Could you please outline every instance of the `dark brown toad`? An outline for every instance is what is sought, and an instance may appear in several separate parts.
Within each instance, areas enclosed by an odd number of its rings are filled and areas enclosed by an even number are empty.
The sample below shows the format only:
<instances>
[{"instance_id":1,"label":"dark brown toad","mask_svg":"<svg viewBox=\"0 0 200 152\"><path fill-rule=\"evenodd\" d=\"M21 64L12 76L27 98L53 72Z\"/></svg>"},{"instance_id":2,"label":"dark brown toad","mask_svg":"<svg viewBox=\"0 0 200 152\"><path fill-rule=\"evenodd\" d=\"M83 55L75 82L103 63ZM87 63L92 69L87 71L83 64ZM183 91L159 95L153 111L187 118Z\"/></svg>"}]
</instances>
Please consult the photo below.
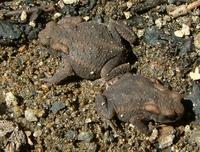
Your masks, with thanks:
<instances>
[{"instance_id":1,"label":"dark brown toad","mask_svg":"<svg viewBox=\"0 0 200 152\"><path fill-rule=\"evenodd\" d=\"M148 123L153 120L153 121L161 123L171 123L176 121L182 117L184 112L184 108L181 102L182 98L180 94L174 91L172 91L167 88L159 83L158 81L146 78L140 75L134 75L130 73L126 73L117 80L112 84L106 88L102 95L96 95L96 107L97 113L107 120L112 120L116 115L118 119L125 122L129 122L136 126L138 129L144 133L150 133L151 130L148 127Z\"/></svg>"},{"instance_id":2,"label":"dark brown toad","mask_svg":"<svg viewBox=\"0 0 200 152\"><path fill-rule=\"evenodd\" d=\"M50 83L58 83L66 77L76 75L82 78L94 80L95 79L102 78L109 79L119 74L130 70L130 65L128 61L128 56L133 52L129 49L127 49L127 45L131 46L135 42L136 38L135 34L126 26L117 22L111 22L107 25L98 23L92 21L88 22L83 22L82 17L65 17L57 23L53 22L49 22L46 26L46 28L39 33L39 38L41 43L46 46L62 52L63 52L63 63L61 68L52 77L47 80Z\"/></svg>"}]
</instances>

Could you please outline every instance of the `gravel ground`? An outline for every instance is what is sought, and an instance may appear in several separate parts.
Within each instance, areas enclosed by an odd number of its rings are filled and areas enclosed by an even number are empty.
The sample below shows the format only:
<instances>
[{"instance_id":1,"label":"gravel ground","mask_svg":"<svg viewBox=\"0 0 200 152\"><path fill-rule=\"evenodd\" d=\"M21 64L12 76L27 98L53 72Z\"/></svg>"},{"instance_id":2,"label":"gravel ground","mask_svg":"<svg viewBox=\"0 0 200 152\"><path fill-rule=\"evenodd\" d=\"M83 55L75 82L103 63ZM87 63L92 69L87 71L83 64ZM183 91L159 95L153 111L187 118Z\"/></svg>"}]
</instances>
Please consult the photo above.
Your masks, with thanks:
<instances>
[{"instance_id":1,"label":"gravel ground","mask_svg":"<svg viewBox=\"0 0 200 152\"><path fill-rule=\"evenodd\" d=\"M29 0L9 1L4 1L0 2L0 113L0 151L33 151L37 152L48 151L143 151L200 151L200 127L199 123L200 95L200 86L199 84L200 74L198 70L200 63L199 57L200 53L200 9L194 9L187 14L176 18L171 17L168 13L168 11L180 5L194 2L191 0L164 0L160 1L140 0L118 0L114 1L100 0L77 0L51 1ZM182 121L174 126L161 126L161 129L155 129L150 137L146 136L135 129L134 126L127 123L121 123L123 135L115 135L111 128L107 127L102 120L97 114L94 105L94 98L101 90L100 86L96 85L92 81L73 78L63 85L48 85L44 83L43 79L53 74L56 70L61 62L60 56L49 51L40 45L37 36L38 32L45 27L46 23L51 20L58 20L66 15L82 16L87 20L93 20L106 22L110 19L119 20L123 20L139 37L137 45L132 50L137 57L137 61L132 66L134 72L152 78L156 78L163 82L163 84L181 93L188 99L192 100L193 104L193 112L190 102L185 101L186 113ZM21 11L8 14L13 10L36 8L40 6L48 6L47 9L42 8L43 11L35 9L23 14ZM11 23L7 28L10 32L2 32L2 27ZM10 21L6 24L2 21Z\"/></svg>"}]
</instances>

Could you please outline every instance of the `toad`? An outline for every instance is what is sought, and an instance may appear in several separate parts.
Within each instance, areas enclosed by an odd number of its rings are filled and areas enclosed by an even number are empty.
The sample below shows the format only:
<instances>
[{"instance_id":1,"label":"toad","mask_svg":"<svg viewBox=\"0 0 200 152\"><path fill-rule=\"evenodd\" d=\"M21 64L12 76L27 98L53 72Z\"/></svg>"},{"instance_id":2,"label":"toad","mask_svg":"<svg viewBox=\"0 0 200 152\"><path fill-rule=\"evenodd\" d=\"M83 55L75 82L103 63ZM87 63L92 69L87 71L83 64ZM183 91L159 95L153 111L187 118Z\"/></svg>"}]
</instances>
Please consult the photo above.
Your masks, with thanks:
<instances>
[{"instance_id":1,"label":"toad","mask_svg":"<svg viewBox=\"0 0 200 152\"><path fill-rule=\"evenodd\" d=\"M47 79L47 82L52 83L59 83L64 79L70 76L76 75L82 78L93 80L100 78L105 78L105 80L108 80L120 73L124 73L130 70L129 57L132 52L133 53L130 46L136 41L136 35L126 26L117 22L112 21L108 24L98 23L91 21L87 22L83 22L82 17L65 17L56 23L52 21L47 24L45 29L39 33L39 39L42 44L55 50L62 52L62 56L63 62L61 67L51 78Z\"/></svg>"},{"instance_id":2,"label":"toad","mask_svg":"<svg viewBox=\"0 0 200 152\"><path fill-rule=\"evenodd\" d=\"M184 110L183 104L181 103L182 97L179 93L170 90L166 87L161 84L158 80L150 79L144 77L139 75L134 75L130 73L127 73L117 77L119 78L116 80L105 89L101 95L97 95L95 101L97 113L103 118L107 120L112 120L115 116L121 121L132 123L137 128L144 133L148 134L152 131L147 124L152 121L159 123L172 123L177 121L183 116Z\"/></svg>"}]
</instances>

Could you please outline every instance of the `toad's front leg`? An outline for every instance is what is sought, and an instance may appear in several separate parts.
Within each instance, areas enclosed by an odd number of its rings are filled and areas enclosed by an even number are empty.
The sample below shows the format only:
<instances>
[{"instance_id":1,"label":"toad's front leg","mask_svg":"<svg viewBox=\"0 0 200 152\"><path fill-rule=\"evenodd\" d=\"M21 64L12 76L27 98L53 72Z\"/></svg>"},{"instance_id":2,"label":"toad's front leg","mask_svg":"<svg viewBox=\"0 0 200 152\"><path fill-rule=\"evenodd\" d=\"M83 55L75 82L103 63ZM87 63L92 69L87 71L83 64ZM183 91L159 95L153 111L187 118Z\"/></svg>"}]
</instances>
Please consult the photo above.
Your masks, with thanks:
<instances>
[{"instance_id":1,"label":"toad's front leg","mask_svg":"<svg viewBox=\"0 0 200 152\"><path fill-rule=\"evenodd\" d=\"M138 130L145 134L149 135L151 132L151 131L148 126L149 122L149 121L142 117L144 116L141 114L137 114L133 116L132 117L129 121L129 122L135 126Z\"/></svg>"},{"instance_id":2,"label":"toad's front leg","mask_svg":"<svg viewBox=\"0 0 200 152\"><path fill-rule=\"evenodd\" d=\"M75 74L70 63L69 62L66 57L64 58L63 59L62 65L55 74L51 77L44 80L46 82L52 84L57 84L59 83L66 78L70 76L76 75Z\"/></svg>"},{"instance_id":3,"label":"toad's front leg","mask_svg":"<svg viewBox=\"0 0 200 152\"><path fill-rule=\"evenodd\" d=\"M106 120L106 125L109 125L116 133L117 131L117 127L115 123L110 120L116 115L115 110L111 102L107 102L107 100L105 96L103 95L97 95L95 99L95 106L98 114L102 117L105 122Z\"/></svg>"}]
</instances>

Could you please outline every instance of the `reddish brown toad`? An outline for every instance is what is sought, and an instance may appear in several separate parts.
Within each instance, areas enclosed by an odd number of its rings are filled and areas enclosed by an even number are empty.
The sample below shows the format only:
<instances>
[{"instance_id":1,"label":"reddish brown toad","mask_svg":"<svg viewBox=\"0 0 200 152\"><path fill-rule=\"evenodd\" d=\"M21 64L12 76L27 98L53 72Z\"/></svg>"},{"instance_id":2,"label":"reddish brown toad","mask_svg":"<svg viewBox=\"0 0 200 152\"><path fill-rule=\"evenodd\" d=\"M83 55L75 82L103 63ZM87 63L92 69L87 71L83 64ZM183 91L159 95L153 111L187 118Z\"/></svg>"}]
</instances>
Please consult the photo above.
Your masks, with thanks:
<instances>
[{"instance_id":1,"label":"reddish brown toad","mask_svg":"<svg viewBox=\"0 0 200 152\"><path fill-rule=\"evenodd\" d=\"M46 26L46 28L39 33L40 42L44 45L63 52L63 62L62 66L54 76L47 80L51 83L57 83L69 76L76 75L82 78L94 80L100 78L110 79L120 73L123 73L130 70L130 66L128 61L128 57L132 52L130 49L131 44L135 42L136 38L135 34L129 29L124 25L117 22L111 22L107 25L98 23L92 21L88 22L83 22L82 17L65 17L57 23L53 22L49 22Z\"/></svg>"},{"instance_id":2,"label":"reddish brown toad","mask_svg":"<svg viewBox=\"0 0 200 152\"><path fill-rule=\"evenodd\" d=\"M180 94L174 91L171 91L167 88L162 85L157 81L149 79L139 75L134 75L130 73L127 73L123 75L105 90L102 95L96 95L96 108L98 113L105 119L110 120L116 116L117 116L119 120L132 123L134 125L140 130L145 133L149 133L150 131L148 127L148 123L152 120L156 122L165 123L169 123L174 122L181 118L184 112L184 108L181 102L182 98Z\"/></svg>"}]
</instances>

